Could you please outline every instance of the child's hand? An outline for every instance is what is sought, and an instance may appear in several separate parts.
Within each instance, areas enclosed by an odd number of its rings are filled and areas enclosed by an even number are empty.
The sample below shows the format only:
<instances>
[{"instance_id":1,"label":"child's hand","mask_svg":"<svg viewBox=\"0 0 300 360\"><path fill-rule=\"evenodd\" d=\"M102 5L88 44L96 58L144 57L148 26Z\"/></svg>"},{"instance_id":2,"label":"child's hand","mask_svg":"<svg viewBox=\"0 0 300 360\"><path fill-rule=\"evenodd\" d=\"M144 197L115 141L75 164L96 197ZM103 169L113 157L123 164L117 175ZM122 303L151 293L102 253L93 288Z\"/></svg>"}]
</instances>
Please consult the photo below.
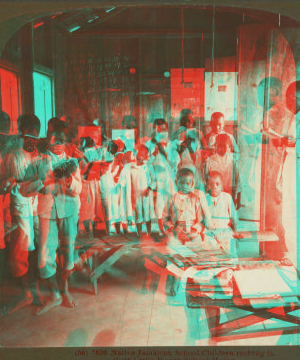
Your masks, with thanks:
<instances>
[{"instance_id":1,"label":"child's hand","mask_svg":"<svg viewBox=\"0 0 300 360\"><path fill-rule=\"evenodd\" d=\"M149 196L150 188L148 187L147 189L142 192L142 196L147 197Z\"/></svg>"}]
</instances>

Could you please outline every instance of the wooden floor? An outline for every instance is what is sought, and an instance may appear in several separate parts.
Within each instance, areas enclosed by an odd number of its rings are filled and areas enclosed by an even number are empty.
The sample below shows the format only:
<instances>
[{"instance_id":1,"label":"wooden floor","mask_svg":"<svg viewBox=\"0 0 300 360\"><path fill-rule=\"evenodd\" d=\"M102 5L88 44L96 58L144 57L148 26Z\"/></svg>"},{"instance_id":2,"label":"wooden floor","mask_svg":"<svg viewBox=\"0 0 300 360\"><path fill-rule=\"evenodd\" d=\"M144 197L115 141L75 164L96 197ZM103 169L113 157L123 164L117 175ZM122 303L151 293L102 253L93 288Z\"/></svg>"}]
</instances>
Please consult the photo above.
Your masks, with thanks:
<instances>
[{"instance_id":1,"label":"wooden floor","mask_svg":"<svg viewBox=\"0 0 300 360\"><path fill-rule=\"evenodd\" d=\"M153 280L153 291L146 294L141 293L142 268L137 261L140 252L135 250L124 256L116 263L113 270L103 275L99 281L99 291L98 295L93 294L93 288L83 276L74 274L71 287L71 293L77 300L77 308L69 309L61 306L40 317L33 315L37 307L32 305L12 315L3 317L0 331L0 347L50 347L79 346L167 346L206 345L205 341L199 339L198 330L187 329L187 317L190 310L174 304L171 297L155 292L158 278ZM258 325L252 325L252 329L257 329L260 334L251 334L240 339L232 338L226 341L220 341L218 345L300 345L300 334L292 335L284 335L283 331L286 324L282 321L282 333L272 334L272 336L266 336L266 330L273 327L278 327L278 321L268 320ZM4 300L8 302L17 294L17 290L7 284L4 290ZM221 322L227 318L223 313ZM237 336L240 330L236 330Z\"/></svg>"}]
</instances>

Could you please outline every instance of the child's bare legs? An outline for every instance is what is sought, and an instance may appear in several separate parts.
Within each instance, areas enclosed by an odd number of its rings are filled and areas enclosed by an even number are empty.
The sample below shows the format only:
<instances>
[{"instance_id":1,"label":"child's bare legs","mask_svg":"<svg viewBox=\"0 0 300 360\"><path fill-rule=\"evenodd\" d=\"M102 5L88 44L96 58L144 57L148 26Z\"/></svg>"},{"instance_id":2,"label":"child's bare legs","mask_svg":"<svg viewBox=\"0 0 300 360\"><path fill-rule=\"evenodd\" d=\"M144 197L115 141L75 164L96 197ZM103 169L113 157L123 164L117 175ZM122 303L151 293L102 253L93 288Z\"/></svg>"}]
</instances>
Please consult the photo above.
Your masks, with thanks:
<instances>
[{"instance_id":1,"label":"child's bare legs","mask_svg":"<svg viewBox=\"0 0 300 360\"><path fill-rule=\"evenodd\" d=\"M90 232L90 220L87 220L83 221L84 229L85 227L85 232L88 233Z\"/></svg>"},{"instance_id":2,"label":"child's bare legs","mask_svg":"<svg viewBox=\"0 0 300 360\"><path fill-rule=\"evenodd\" d=\"M49 301L45 303L43 307L38 309L36 313L37 315L41 315L44 314L53 308L61 305L63 300L58 287L56 279L56 273L49 278L48 279L44 279L44 281L48 286L49 289L51 293L51 297Z\"/></svg>"},{"instance_id":3,"label":"child's bare legs","mask_svg":"<svg viewBox=\"0 0 300 360\"><path fill-rule=\"evenodd\" d=\"M110 235L110 221L106 221L105 220L106 230L107 235Z\"/></svg>"},{"instance_id":4,"label":"child's bare legs","mask_svg":"<svg viewBox=\"0 0 300 360\"><path fill-rule=\"evenodd\" d=\"M142 236L142 224L144 223L140 222L142 223L137 223L136 226L138 235L141 236Z\"/></svg>"},{"instance_id":5,"label":"child's bare legs","mask_svg":"<svg viewBox=\"0 0 300 360\"><path fill-rule=\"evenodd\" d=\"M120 222L115 222L115 226L116 232L119 236L121 234L120 227Z\"/></svg>"},{"instance_id":6,"label":"child's bare legs","mask_svg":"<svg viewBox=\"0 0 300 360\"><path fill-rule=\"evenodd\" d=\"M128 223L122 222L122 225L123 233L126 234L128 233Z\"/></svg>"},{"instance_id":7,"label":"child's bare legs","mask_svg":"<svg viewBox=\"0 0 300 360\"><path fill-rule=\"evenodd\" d=\"M161 234L164 235L164 234L163 219L158 219L158 223L159 229Z\"/></svg>"},{"instance_id":8,"label":"child's bare legs","mask_svg":"<svg viewBox=\"0 0 300 360\"><path fill-rule=\"evenodd\" d=\"M33 302L33 296L31 292L29 284L27 272L26 274L18 278L22 291L22 295L20 301L19 301L7 312L10 314L14 313L25 307L29 305Z\"/></svg>"},{"instance_id":9,"label":"child's bare legs","mask_svg":"<svg viewBox=\"0 0 300 360\"><path fill-rule=\"evenodd\" d=\"M147 222L146 221L147 233L149 237L151 234L151 220Z\"/></svg>"}]
</instances>

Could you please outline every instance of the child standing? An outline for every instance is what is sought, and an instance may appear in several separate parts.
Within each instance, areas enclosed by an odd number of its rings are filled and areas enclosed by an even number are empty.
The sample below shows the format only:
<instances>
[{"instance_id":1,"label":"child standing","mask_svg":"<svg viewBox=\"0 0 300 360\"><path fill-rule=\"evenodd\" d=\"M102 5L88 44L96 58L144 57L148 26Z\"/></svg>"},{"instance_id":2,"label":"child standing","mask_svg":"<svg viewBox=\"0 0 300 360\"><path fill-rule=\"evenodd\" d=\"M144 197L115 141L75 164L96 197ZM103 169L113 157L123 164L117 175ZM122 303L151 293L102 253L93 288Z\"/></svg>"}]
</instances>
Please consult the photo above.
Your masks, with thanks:
<instances>
[{"instance_id":1,"label":"child standing","mask_svg":"<svg viewBox=\"0 0 300 360\"><path fill-rule=\"evenodd\" d=\"M146 146L141 145L137 147L136 162L129 167L125 167L123 170L121 186L125 187L125 203L126 213L128 217L128 220L135 218L138 235L142 236L142 226L143 222L146 222L147 230L147 234L151 236L151 221L154 217L153 198L151 190L155 188L153 168L152 166L147 164L149 157L149 152Z\"/></svg>"},{"instance_id":2,"label":"child standing","mask_svg":"<svg viewBox=\"0 0 300 360\"><path fill-rule=\"evenodd\" d=\"M222 173L223 188L225 192L231 194L237 209L241 206L241 199L242 183L240 177L239 169L239 165L238 161L233 153L231 153L231 141L230 137L226 134L219 134L216 139L216 152L217 153L206 159L203 166L203 177L207 187L210 172L215 171Z\"/></svg>"},{"instance_id":3,"label":"child standing","mask_svg":"<svg viewBox=\"0 0 300 360\"><path fill-rule=\"evenodd\" d=\"M64 301L65 305L69 307L75 306L75 302L72 298L68 288L68 276L63 276L73 269L74 265L74 250L80 203L79 197L82 187L80 174L77 159L68 159L65 151L68 134L68 125L63 121L58 119L53 122L53 126L48 129L48 149L45 154L41 154L37 161L32 163L28 169L25 177L29 184L23 191L28 193L33 192L38 193L38 207L40 239L39 250L39 269L40 277L48 284L52 297L42 308L36 312L40 315L59 305ZM56 254L58 249L60 250L61 260L63 287L63 299L60 293L56 279Z\"/></svg>"},{"instance_id":4,"label":"child standing","mask_svg":"<svg viewBox=\"0 0 300 360\"><path fill-rule=\"evenodd\" d=\"M224 115L220 112L216 112L211 115L210 127L211 125L211 131L210 133L206 135L206 138L208 146L212 153L215 153L215 149L216 137L220 134L226 134L230 137L231 141L232 151L236 154L240 153L234 137L230 134L224 131Z\"/></svg>"},{"instance_id":5,"label":"child standing","mask_svg":"<svg viewBox=\"0 0 300 360\"><path fill-rule=\"evenodd\" d=\"M22 147L15 151L6 155L3 159L0 170L2 187L10 191L11 199L10 205L11 221L13 230L10 237L10 258L12 273L13 277L17 278L23 292L21 300L8 312L12 313L32 303L33 297L28 276L28 270L34 270L36 265L29 253L32 253L35 248L34 237L37 233L36 200L34 197L24 197L21 190L22 184L24 180L26 171L30 164L35 161L38 155L36 148L37 140L40 130L40 120L34 115L21 115L18 120Z\"/></svg>"},{"instance_id":6,"label":"child standing","mask_svg":"<svg viewBox=\"0 0 300 360\"><path fill-rule=\"evenodd\" d=\"M92 225L93 234L95 235L96 227L96 222L101 216L100 180L100 176L93 171L93 165L95 161L100 161L99 153L95 147L95 142L89 137L83 138L82 150L84 154L85 159L82 171L82 190L80 196L81 207L80 208L80 222L83 222L86 234L90 234L91 230L90 226Z\"/></svg>"}]
</instances>

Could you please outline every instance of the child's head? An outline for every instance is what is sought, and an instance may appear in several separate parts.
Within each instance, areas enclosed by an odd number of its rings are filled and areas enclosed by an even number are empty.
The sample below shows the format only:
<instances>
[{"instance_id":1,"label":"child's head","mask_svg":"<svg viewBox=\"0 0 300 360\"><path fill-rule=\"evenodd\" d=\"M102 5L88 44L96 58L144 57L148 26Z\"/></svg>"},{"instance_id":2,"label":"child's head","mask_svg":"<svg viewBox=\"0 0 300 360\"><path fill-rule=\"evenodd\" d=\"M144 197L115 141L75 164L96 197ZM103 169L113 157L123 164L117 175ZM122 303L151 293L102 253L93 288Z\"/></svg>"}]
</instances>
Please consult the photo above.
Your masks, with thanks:
<instances>
[{"instance_id":1,"label":"child's head","mask_svg":"<svg viewBox=\"0 0 300 360\"><path fill-rule=\"evenodd\" d=\"M11 121L9 115L5 112L1 110L0 111L0 133L3 134L8 135L10 131Z\"/></svg>"},{"instance_id":2,"label":"child's head","mask_svg":"<svg viewBox=\"0 0 300 360\"><path fill-rule=\"evenodd\" d=\"M117 139L112 141L111 141L109 145L109 151L111 154L115 156L118 153L122 152L126 149L125 144L121 139Z\"/></svg>"},{"instance_id":3,"label":"child's head","mask_svg":"<svg viewBox=\"0 0 300 360\"><path fill-rule=\"evenodd\" d=\"M216 171L212 171L209 176L208 185L209 191L210 189L211 196L215 197L219 196L223 189L222 175L220 172Z\"/></svg>"},{"instance_id":4,"label":"child's head","mask_svg":"<svg viewBox=\"0 0 300 360\"><path fill-rule=\"evenodd\" d=\"M211 115L210 127L211 125L212 131L216 134L218 134L222 132L224 128L224 115L220 112L216 112Z\"/></svg>"},{"instance_id":5,"label":"child's head","mask_svg":"<svg viewBox=\"0 0 300 360\"><path fill-rule=\"evenodd\" d=\"M85 145L87 148L91 148L95 146L95 142L94 141L91 137L88 136L84 139L86 140L86 144Z\"/></svg>"},{"instance_id":6,"label":"child's head","mask_svg":"<svg viewBox=\"0 0 300 360\"><path fill-rule=\"evenodd\" d=\"M216 148L216 153L221 156L225 156L226 154L231 152L232 141L228 134L220 134L216 137L215 150Z\"/></svg>"},{"instance_id":7,"label":"child's head","mask_svg":"<svg viewBox=\"0 0 300 360\"><path fill-rule=\"evenodd\" d=\"M176 183L178 188L178 191L184 194L188 194L191 192L194 185L194 173L191 169L185 168L181 168L177 173L177 179Z\"/></svg>"},{"instance_id":8,"label":"child's head","mask_svg":"<svg viewBox=\"0 0 300 360\"><path fill-rule=\"evenodd\" d=\"M148 161L149 159L149 151L147 147L143 145L139 145L141 146L138 146L136 150L137 150L136 158L137 162L138 165L142 165Z\"/></svg>"},{"instance_id":9,"label":"child's head","mask_svg":"<svg viewBox=\"0 0 300 360\"><path fill-rule=\"evenodd\" d=\"M189 129L194 127L194 123L193 112L191 109L182 109L180 113L180 126Z\"/></svg>"},{"instance_id":10,"label":"child's head","mask_svg":"<svg viewBox=\"0 0 300 360\"><path fill-rule=\"evenodd\" d=\"M48 123L48 128L47 137L52 145L61 145L65 144L68 138L69 128L67 122L58 118L54 117L55 118L50 119Z\"/></svg>"},{"instance_id":11,"label":"child's head","mask_svg":"<svg viewBox=\"0 0 300 360\"><path fill-rule=\"evenodd\" d=\"M157 190L163 189L165 184L166 178L166 172L165 168L159 165L154 165L153 167L155 175L155 179L156 185Z\"/></svg>"},{"instance_id":12,"label":"child's head","mask_svg":"<svg viewBox=\"0 0 300 360\"><path fill-rule=\"evenodd\" d=\"M131 115L125 115L122 120L122 127L126 129L136 129L138 126L137 120Z\"/></svg>"},{"instance_id":13,"label":"child's head","mask_svg":"<svg viewBox=\"0 0 300 360\"><path fill-rule=\"evenodd\" d=\"M157 119L156 118L153 124L153 130L157 133L162 133L167 131L168 127L166 122L165 119L161 118Z\"/></svg>"},{"instance_id":14,"label":"child's head","mask_svg":"<svg viewBox=\"0 0 300 360\"><path fill-rule=\"evenodd\" d=\"M23 149L29 152L32 152L37 146L38 142L38 138L40 130L40 121L37 116L33 115L20 115L17 121L18 123L19 131L20 135L23 140Z\"/></svg>"}]
</instances>

